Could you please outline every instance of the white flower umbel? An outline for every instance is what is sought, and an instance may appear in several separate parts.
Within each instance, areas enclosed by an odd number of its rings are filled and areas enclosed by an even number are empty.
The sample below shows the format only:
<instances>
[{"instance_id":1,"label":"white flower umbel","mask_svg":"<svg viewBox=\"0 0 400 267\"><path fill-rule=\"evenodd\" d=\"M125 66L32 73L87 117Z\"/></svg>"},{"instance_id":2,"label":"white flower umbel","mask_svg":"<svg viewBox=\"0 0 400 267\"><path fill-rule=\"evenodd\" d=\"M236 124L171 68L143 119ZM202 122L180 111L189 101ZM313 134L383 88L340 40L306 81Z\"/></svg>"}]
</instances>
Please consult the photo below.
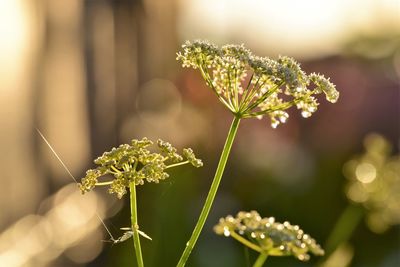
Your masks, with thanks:
<instances>
[{"instance_id":1,"label":"white flower umbel","mask_svg":"<svg viewBox=\"0 0 400 267\"><path fill-rule=\"evenodd\" d=\"M338 99L339 93L330 81L322 75L313 73L308 75L301 69L299 64L292 58L281 55L277 60L253 55L244 45L226 45L219 47L206 41L197 40L192 42L188 41L182 46L182 51L177 54L177 60L182 62L183 67L189 67L200 70L203 78L219 99L235 116L242 118L249 118L254 117L261 118L267 114L270 118L272 127L276 128L280 123L285 123L289 116L286 110L293 106L297 107L305 118L309 117L317 110L318 104L316 95L323 93L329 102L335 103Z\"/></svg>"},{"instance_id":2,"label":"white flower umbel","mask_svg":"<svg viewBox=\"0 0 400 267\"><path fill-rule=\"evenodd\" d=\"M306 261L310 258L309 253L320 256L324 255L324 250L317 244L315 240L308 235L304 233L302 229L296 225L292 225L288 222L280 223L275 221L275 218L271 217L262 218L256 211L245 212L241 211L235 217L229 216L220 219L219 223L214 227L214 231L218 234L233 238L250 248L262 254L269 256L293 256L302 261Z\"/></svg>"}]
</instances>

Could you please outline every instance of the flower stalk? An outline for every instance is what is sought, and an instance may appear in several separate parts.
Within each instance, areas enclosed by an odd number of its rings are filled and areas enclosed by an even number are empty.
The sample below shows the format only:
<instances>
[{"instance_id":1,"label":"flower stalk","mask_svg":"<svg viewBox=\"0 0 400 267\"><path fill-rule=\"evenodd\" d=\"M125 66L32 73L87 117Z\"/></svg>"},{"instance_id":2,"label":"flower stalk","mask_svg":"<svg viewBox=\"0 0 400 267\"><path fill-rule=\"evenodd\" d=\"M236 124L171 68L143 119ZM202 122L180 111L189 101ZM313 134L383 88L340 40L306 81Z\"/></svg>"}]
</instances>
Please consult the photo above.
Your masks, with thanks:
<instances>
[{"instance_id":1,"label":"flower stalk","mask_svg":"<svg viewBox=\"0 0 400 267\"><path fill-rule=\"evenodd\" d=\"M240 122L240 117L235 116L233 120L222 152L213 181L208 194L204 205L194 229L190 238L186 245L186 246L177 265L179 267L183 267L190 255L197 241L200 234L205 223L212 206L214 200L223 174L230 152L231 148L237 132Z\"/></svg>"},{"instance_id":2,"label":"flower stalk","mask_svg":"<svg viewBox=\"0 0 400 267\"><path fill-rule=\"evenodd\" d=\"M340 244L346 243L350 238L352 234L359 224L363 217L364 213L361 207L353 204L349 204L345 210L343 211L330 234L325 244L325 252L324 259L328 259L331 254L338 248ZM320 261L323 262L323 259Z\"/></svg>"},{"instance_id":3,"label":"flower stalk","mask_svg":"<svg viewBox=\"0 0 400 267\"><path fill-rule=\"evenodd\" d=\"M260 254L254 264L253 267L262 267L268 257L268 254L260 253Z\"/></svg>"},{"instance_id":4,"label":"flower stalk","mask_svg":"<svg viewBox=\"0 0 400 267\"><path fill-rule=\"evenodd\" d=\"M133 233L132 239L133 237L134 246L136 257L138 267L142 267L144 266L142 254L140 241L139 232L138 233L139 228L137 212L136 190L136 186L134 182L130 182L129 186L130 190L130 197L131 219L131 225Z\"/></svg>"}]
</instances>

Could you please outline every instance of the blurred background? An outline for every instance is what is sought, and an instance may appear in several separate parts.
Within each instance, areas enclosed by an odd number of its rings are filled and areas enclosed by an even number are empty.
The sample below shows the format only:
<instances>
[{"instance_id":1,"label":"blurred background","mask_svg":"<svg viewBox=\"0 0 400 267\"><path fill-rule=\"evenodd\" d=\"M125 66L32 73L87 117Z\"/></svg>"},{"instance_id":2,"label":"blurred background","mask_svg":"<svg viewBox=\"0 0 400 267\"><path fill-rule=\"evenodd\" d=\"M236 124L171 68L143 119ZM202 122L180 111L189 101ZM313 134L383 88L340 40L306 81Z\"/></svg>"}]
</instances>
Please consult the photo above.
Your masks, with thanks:
<instances>
[{"instance_id":1,"label":"blurred background","mask_svg":"<svg viewBox=\"0 0 400 267\"><path fill-rule=\"evenodd\" d=\"M272 130L269 120L245 120L241 124L216 201L203 232L187 266L246 266L244 249L234 241L214 234L212 228L221 217L243 210L256 210L263 216L274 216L278 220L298 224L321 244L325 242L336 221L349 202L344 192L346 180L342 172L343 163L363 151L362 140L368 132L382 133L393 145L394 154L399 152L400 108L400 3L396 0L307 0L303 1L221 0L0 0L0 166L0 265L9 267L26 266L135 266L132 241L114 245L100 241L109 238L95 213L105 218L105 222L115 237L122 235L119 228L129 226L129 207L127 199L119 200L101 189L82 196L71 178L40 137L35 127L44 134L75 177L82 177L87 169L93 167L92 160L106 150L135 138L162 138L179 147L192 147L206 165L200 169L182 167L171 171L171 178L160 184L146 184L138 188L139 223L142 230L152 237L154 241L142 240L146 266L175 266L196 221L212 179L232 117L205 85L198 72L182 68L175 58L181 44L187 39L207 39L218 44L243 43L257 55L275 57L281 54L295 57L307 72L320 72L331 78L341 95L338 103L333 105L323 101L314 116L304 120L296 110L291 110L289 122ZM387 267L400 266L400 226L395 226L382 233L373 232L362 222L356 229L349 242L352 261L349 266L360 267L378 266ZM304 264L291 257L267 259L267 266L314 266L316 259Z\"/></svg>"}]
</instances>

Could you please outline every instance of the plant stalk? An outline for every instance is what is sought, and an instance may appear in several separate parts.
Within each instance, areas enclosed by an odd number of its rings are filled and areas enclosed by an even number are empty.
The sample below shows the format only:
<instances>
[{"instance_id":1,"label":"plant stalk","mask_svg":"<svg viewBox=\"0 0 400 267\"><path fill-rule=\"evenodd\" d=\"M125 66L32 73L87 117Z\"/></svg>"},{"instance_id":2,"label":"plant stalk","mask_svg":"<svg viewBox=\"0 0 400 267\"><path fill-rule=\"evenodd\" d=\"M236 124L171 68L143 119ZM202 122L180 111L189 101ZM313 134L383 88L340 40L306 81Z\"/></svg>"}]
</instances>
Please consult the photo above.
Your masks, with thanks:
<instances>
[{"instance_id":1,"label":"plant stalk","mask_svg":"<svg viewBox=\"0 0 400 267\"><path fill-rule=\"evenodd\" d=\"M260 253L260 254L254 264L253 267L262 267L268 256L268 254Z\"/></svg>"},{"instance_id":2,"label":"plant stalk","mask_svg":"<svg viewBox=\"0 0 400 267\"><path fill-rule=\"evenodd\" d=\"M185 248L177 265L177 267L183 267L190 255L201 232L209 213L211 208L219 186L230 152L241 118L239 116L235 116L232 123L222 152L216 172L211 186L209 191L204 205L198 220L191 236L187 243Z\"/></svg>"},{"instance_id":3,"label":"plant stalk","mask_svg":"<svg viewBox=\"0 0 400 267\"><path fill-rule=\"evenodd\" d=\"M353 204L349 204L345 210L342 213L335 225L326 242L325 247L326 252L324 258L328 258L335 250L339 245L347 241L351 236L354 231L358 225L364 214L362 208Z\"/></svg>"},{"instance_id":4,"label":"plant stalk","mask_svg":"<svg viewBox=\"0 0 400 267\"><path fill-rule=\"evenodd\" d=\"M138 225L137 215L136 194L136 187L135 182L130 182L129 186L130 188L130 196L131 216L131 220L133 235L133 239L136 257L138 267L144 267L143 259L142 254L141 248L140 239L138 231L139 226Z\"/></svg>"},{"instance_id":5,"label":"plant stalk","mask_svg":"<svg viewBox=\"0 0 400 267\"><path fill-rule=\"evenodd\" d=\"M262 253L262 251L261 247L258 246L244 238L235 232L233 231L231 232L230 233L231 237L235 239L239 242L243 244L243 245L256 251L260 253Z\"/></svg>"}]
</instances>

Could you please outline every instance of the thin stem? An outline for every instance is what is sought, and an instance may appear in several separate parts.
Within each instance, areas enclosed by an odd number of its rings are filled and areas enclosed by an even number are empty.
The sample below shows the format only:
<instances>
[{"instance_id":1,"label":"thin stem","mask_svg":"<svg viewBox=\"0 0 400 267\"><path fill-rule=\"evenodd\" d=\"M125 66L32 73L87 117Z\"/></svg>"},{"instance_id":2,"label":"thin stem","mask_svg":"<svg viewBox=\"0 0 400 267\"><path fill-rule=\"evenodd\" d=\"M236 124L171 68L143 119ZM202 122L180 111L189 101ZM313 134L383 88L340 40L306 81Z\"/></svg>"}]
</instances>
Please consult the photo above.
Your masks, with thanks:
<instances>
[{"instance_id":1,"label":"thin stem","mask_svg":"<svg viewBox=\"0 0 400 267\"><path fill-rule=\"evenodd\" d=\"M117 168L112 165L111 164L111 168L117 173L121 173L121 171L117 169Z\"/></svg>"},{"instance_id":2,"label":"thin stem","mask_svg":"<svg viewBox=\"0 0 400 267\"><path fill-rule=\"evenodd\" d=\"M280 110L282 111L287 109L298 103L301 100L291 100L293 101L286 102L273 108L263 110L256 112L251 113L247 113L243 115L243 118L247 118L256 117L260 115L265 115L265 114Z\"/></svg>"},{"instance_id":3,"label":"thin stem","mask_svg":"<svg viewBox=\"0 0 400 267\"><path fill-rule=\"evenodd\" d=\"M238 111L239 105L239 98L237 78L237 70L235 67L234 87L234 91L235 95L234 94L235 100L235 111Z\"/></svg>"},{"instance_id":4,"label":"thin stem","mask_svg":"<svg viewBox=\"0 0 400 267\"><path fill-rule=\"evenodd\" d=\"M169 165L168 165L164 168L166 169L182 165L189 163L188 159L187 161L184 161L177 163Z\"/></svg>"},{"instance_id":5,"label":"thin stem","mask_svg":"<svg viewBox=\"0 0 400 267\"><path fill-rule=\"evenodd\" d=\"M259 83L260 79L259 77L256 82L252 87L251 89L251 93L249 94L248 95L246 100L243 106L244 109L246 109L250 104L253 100L254 98L265 84L267 82L265 81L261 82L263 83Z\"/></svg>"},{"instance_id":6,"label":"thin stem","mask_svg":"<svg viewBox=\"0 0 400 267\"><path fill-rule=\"evenodd\" d=\"M245 263L246 267L250 267L250 263L249 248L247 246L243 246L245 261Z\"/></svg>"},{"instance_id":7,"label":"thin stem","mask_svg":"<svg viewBox=\"0 0 400 267\"><path fill-rule=\"evenodd\" d=\"M110 185L114 182L112 181L108 181L104 182L99 182L94 185L98 186L103 186Z\"/></svg>"},{"instance_id":8,"label":"thin stem","mask_svg":"<svg viewBox=\"0 0 400 267\"><path fill-rule=\"evenodd\" d=\"M218 93L211 80L207 71L207 74L204 70L202 65L200 64L199 63L199 68L201 72L202 76L206 81L209 86L211 87L213 91L221 102L233 112L235 112L234 107L226 102L226 100Z\"/></svg>"},{"instance_id":9,"label":"thin stem","mask_svg":"<svg viewBox=\"0 0 400 267\"><path fill-rule=\"evenodd\" d=\"M130 194L131 214L131 220L133 235L133 239L136 257L138 267L143 267L144 265L143 261L139 235L138 230L139 226L138 225L137 215L136 194L136 186L134 181L133 181L129 183L130 189Z\"/></svg>"},{"instance_id":10,"label":"thin stem","mask_svg":"<svg viewBox=\"0 0 400 267\"><path fill-rule=\"evenodd\" d=\"M258 246L253 243L252 243L235 232L233 231L231 232L230 233L231 237L235 239L244 245L260 253L262 253L262 249Z\"/></svg>"},{"instance_id":11,"label":"thin stem","mask_svg":"<svg viewBox=\"0 0 400 267\"><path fill-rule=\"evenodd\" d=\"M228 77L228 82L225 84L228 89L226 90L227 94L226 97L231 106L235 109L235 106L231 99L233 98L230 96L234 94L233 86L232 88L231 83L230 72L227 73Z\"/></svg>"},{"instance_id":12,"label":"thin stem","mask_svg":"<svg viewBox=\"0 0 400 267\"><path fill-rule=\"evenodd\" d=\"M283 85L283 82L280 82L282 83L276 85L265 93L258 99L244 110L243 113L248 112L246 111L251 110L256 107L272 94Z\"/></svg>"},{"instance_id":13,"label":"thin stem","mask_svg":"<svg viewBox=\"0 0 400 267\"><path fill-rule=\"evenodd\" d=\"M250 87L254 76L254 72L253 72L248 82L245 90L241 98L241 99L239 107L239 111L243 109L243 107L246 103L247 98L250 91L251 91ZM255 84L255 85L258 84L259 78L258 76L256 83Z\"/></svg>"},{"instance_id":14,"label":"thin stem","mask_svg":"<svg viewBox=\"0 0 400 267\"><path fill-rule=\"evenodd\" d=\"M361 220L364 214L362 208L353 204L349 204L343 212L336 223L327 240L325 247L326 252L324 258L328 258L335 250L339 245L345 242L349 239Z\"/></svg>"},{"instance_id":15,"label":"thin stem","mask_svg":"<svg viewBox=\"0 0 400 267\"><path fill-rule=\"evenodd\" d=\"M240 117L235 116L230 128L220 159L214 178L201 213L191 236L187 243L185 248L177 265L179 267L183 267L188 259L190 254L193 249L198 238L201 232L209 213L212 205L219 186L230 151L240 122Z\"/></svg>"},{"instance_id":16,"label":"thin stem","mask_svg":"<svg viewBox=\"0 0 400 267\"><path fill-rule=\"evenodd\" d=\"M259 257L258 257L253 266L254 267L262 267L268 256L268 254L260 253Z\"/></svg>"}]
</instances>

